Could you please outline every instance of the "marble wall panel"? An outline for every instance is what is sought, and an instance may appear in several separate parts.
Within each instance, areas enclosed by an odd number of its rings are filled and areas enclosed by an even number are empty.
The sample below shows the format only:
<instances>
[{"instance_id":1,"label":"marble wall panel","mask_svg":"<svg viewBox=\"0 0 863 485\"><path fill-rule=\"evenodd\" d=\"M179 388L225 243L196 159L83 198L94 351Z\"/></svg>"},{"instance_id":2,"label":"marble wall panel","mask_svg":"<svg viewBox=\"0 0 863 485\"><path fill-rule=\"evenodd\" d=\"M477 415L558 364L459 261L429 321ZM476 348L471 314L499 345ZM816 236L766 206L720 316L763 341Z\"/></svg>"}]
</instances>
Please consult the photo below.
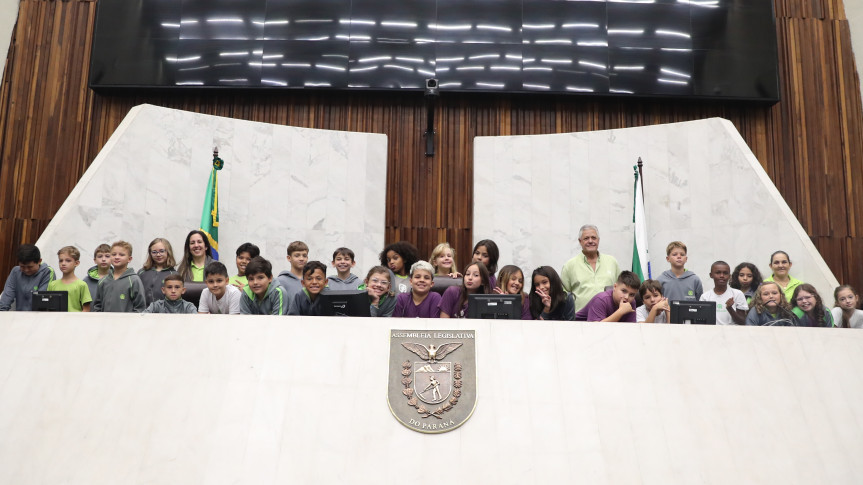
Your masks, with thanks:
<instances>
[{"instance_id":1,"label":"marble wall panel","mask_svg":"<svg viewBox=\"0 0 863 485\"><path fill-rule=\"evenodd\" d=\"M471 418L458 429L432 437L407 429L392 416L387 400L389 328L442 329L439 320L304 317L101 314L10 313L0 323L0 484L58 483L95 485L123 483L337 483L368 484L419 482L427 470L456 483L583 483L600 484L857 483L862 475L863 379L859 373L838 371L863 366L863 332L851 329L791 328L459 320L447 321L444 329L476 329L477 405Z\"/></svg>"},{"instance_id":2,"label":"marble wall panel","mask_svg":"<svg viewBox=\"0 0 863 485\"><path fill-rule=\"evenodd\" d=\"M815 285L829 306L837 281L778 191L732 124L724 119L714 118L697 121L603 131L547 135L476 137L474 145L474 239L494 238L501 250L501 264L517 264L528 274L538 265L550 265L558 269L580 250L576 235L583 224L596 224L600 230L600 251L614 255L624 270L631 267L633 236L633 168L640 156L644 163L645 202L652 273L654 277L670 267L664 258L667 243L681 239L689 248L688 268L700 276L705 288L712 287L708 275L712 261L725 260L733 267L743 261L755 262L765 277L770 275L769 257L775 250L787 250L793 263L792 276Z\"/></svg>"},{"instance_id":3,"label":"marble wall panel","mask_svg":"<svg viewBox=\"0 0 863 485\"><path fill-rule=\"evenodd\" d=\"M91 263L91 253L99 243L125 239L134 246L132 267L139 268L146 258L146 246L154 237L165 237L172 243L177 261L182 257L182 245L189 230L199 227L204 196L215 145L226 166L219 172L220 222L219 238L221 258L233 275L235 250L242 242L253 241L273 264L275 273L288 268L285 256L287 244L295 239L305 241L311 248L310 258L330 264L333 249L345 245L357 254L356 274L363 276L365 269L373 265L384 242L386 159L386 135L355 133L288 127L192 113L143 104L132 109L60 209L37 243L48 263L56 266L54 253L62 246L75 245L83 252L79 277Z\"/></svg>"}]
</instances>

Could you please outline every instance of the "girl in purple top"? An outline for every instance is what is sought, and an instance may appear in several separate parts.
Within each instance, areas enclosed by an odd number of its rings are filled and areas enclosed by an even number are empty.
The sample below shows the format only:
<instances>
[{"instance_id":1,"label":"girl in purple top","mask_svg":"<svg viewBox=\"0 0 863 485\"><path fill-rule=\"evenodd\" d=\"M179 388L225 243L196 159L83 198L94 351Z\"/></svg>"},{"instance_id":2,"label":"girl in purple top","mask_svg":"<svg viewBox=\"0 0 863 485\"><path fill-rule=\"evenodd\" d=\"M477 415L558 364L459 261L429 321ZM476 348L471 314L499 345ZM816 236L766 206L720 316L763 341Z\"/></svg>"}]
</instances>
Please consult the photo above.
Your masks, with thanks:
<instances>
[{"instance_id":1,"label":"girl in purple top","mask_svg":"<svg viewBox=\"0 0 863 485\"><path fill-rule=\"evenodd\" d=\"M528 295L523 291L524 285L524 278L523 273L517 266L511 265L506 265L500 271L498 275L498 285L494 288L494 292L500 294L512 294L521 296L522 308L521 320L532 320Z\"/></svg>"},{"instance_id":2,"label":"girl in purple top","mask_svg":"<svg viewBox=\"0 0 863 485\"><path fill-rule=\"evenodd\" d=\"M480 262L484 264L488 271L489 275L490 288L496 287L496 282L495 275L497 271L497 266L499 258L499 250L495 242L489 239L485 239L476 243L474 247L472 261L475 262Z\"/></svg>"},{"instance_id":3,"label":"girl in purple top","mask_svg":"<svg viewBox=\"0 0 863 485\"><path fill-rule=\"evenodd\" d=\"M410 276L411 289L410 293L402 293L397 296L395 310L392 317L420 318L438 318L440 314L440 307L441 295L432 291L434 267L429 263L421 260L411 266Z\"/></svg>"},{"instance_id":4,"label":"girl in purple top","mask_svg":"<svg viewBox=\"0 0 863 485\"><path fill-rule=\"evenodd\" d=\"M484 264L480 262L473 262L465 268L462 286L453 286L448 288L444 293L439 305L440 311L440 318L465 318L467 314L468 302L468 295L473 294L486 294L490 292L491 286L489 282L489 273Z\"/></svg>"},{"instance_id":5,"label":"girl in purple top","mask_svg":"<svg viewBox=\"0 0 863 485\"><path fill-rule=\"evenodd\" d=\"M550 266L542 266L535 269L532 275L532 287L530 293L530 302L531 314L534 319L551 320L575 320L574 299L571 294L567 294L564 289L558 273Z\"/></svg>"}]
</instances>

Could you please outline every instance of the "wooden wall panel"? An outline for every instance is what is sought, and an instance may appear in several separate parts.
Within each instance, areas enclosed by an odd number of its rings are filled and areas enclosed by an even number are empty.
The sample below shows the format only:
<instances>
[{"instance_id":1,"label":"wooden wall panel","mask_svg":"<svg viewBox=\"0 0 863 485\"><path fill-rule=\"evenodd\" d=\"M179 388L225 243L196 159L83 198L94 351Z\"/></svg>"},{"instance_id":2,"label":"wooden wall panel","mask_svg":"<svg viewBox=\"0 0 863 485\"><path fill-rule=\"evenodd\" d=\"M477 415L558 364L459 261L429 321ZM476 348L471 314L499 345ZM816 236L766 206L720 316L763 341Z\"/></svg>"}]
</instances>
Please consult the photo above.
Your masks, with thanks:
<instances>
[{"instance_id":1,"label":"wooden wall panel","mask_svg":"<svg viewBox=\"0 0 863 485\"><path fill-rule=\"evenodd\" d=\"M34 241L131 107L144 103L216 115L296 126L388 134L389 145L386 222L386 240L413 240L425 256L438 241L448 240L456 249L460 266L469 259L473 240L485 236L472 234L472 141L475 136L561 133L648 125L718 116L732 120L840 280L863 286L863 229L858 219L863 212L863 111L849 31L841 0L774 0L783 101L772 106L741 102L609 99L571 96L458 94L445 93L435 107L435 157L424 157L425 101L420 93L270 92L140 93L121 95L98 95L85 88L96 1L22 0L0 92L0 274L5 275L14 263L14 248L21 242Z\"/></svg>"}]
</instances>

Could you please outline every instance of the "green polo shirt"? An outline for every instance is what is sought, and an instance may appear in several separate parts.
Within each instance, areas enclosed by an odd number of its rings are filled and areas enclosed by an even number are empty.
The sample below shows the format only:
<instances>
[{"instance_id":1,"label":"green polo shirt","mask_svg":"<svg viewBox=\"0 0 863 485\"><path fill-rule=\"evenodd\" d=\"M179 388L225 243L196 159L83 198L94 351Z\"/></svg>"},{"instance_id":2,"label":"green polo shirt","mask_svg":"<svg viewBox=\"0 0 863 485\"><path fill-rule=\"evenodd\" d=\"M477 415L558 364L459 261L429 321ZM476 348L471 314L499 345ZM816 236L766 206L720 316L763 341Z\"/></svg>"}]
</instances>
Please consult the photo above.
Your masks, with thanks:
<instances>
[{"instance_id":1,"label":"green polo shirt","mask_svg":"<svg viewBox=\"0 0 863 485\"><path fill-rule=\"evenodd\" d=\"M191 262L191 271L192 277L191 281L198 282L204 282L204 267L199 267L193 262Z\"/></svg>"},{"instance_id":2,"label":"green polo shirt","mask_svg":"<svg viewBox=\"0 0 863 485\"><path fill-rule=\"evenodd\" d=\"M781 284L777 283L782 290L787 300L793 307L796 303L792 301L794 291L799 285L803 284L803 282L789 275L789 282L787 287L783 288ZM764 282L775 282L771 273L771 276L765 279Z\"/></svg>"},{"instance_id":3,"label":"green polo shirt","mask_svg":"<svg viewBox=\"0 0 863 485\"><path fill-rule=\"evenodd\" d=\"M579 311L596 295L605 290L606 286L612 286L616 281L620 273L618 263L613 256L600 254L598 255L595 269L589 264L585 255L580 253L565 263L560 275L565 291L573 294L575 298L575 312Z\"/></svg>"}]
</instances>

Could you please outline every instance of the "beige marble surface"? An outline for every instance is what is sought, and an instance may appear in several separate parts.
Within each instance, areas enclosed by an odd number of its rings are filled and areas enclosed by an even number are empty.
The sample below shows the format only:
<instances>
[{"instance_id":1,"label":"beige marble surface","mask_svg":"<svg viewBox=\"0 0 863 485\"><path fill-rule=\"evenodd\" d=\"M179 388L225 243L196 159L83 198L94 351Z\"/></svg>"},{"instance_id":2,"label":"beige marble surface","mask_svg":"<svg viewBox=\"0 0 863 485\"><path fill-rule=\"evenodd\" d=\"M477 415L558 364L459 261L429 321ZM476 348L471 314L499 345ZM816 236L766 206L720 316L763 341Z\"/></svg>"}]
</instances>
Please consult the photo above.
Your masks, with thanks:
<instances>
[{"instance_id":1,"label":"beige marble surface","mask_svg":"<svg viewBox=\"0 0 863 485\"><path fill-rule=\"evenodd\" d=\"M39 484L420 483L432 477L450 483L681 483L780 483L785 484L856 483L863 474L863 376L863 332L848 330L526 322L406 320L277 317L133 315L61 315L22 313L0 315L0 484ZM386 399L390 328L477 330L478 403L473 417L459 429L440 435L425 435L408 430L391 415Z\"/></svg>"}]
</instances>

